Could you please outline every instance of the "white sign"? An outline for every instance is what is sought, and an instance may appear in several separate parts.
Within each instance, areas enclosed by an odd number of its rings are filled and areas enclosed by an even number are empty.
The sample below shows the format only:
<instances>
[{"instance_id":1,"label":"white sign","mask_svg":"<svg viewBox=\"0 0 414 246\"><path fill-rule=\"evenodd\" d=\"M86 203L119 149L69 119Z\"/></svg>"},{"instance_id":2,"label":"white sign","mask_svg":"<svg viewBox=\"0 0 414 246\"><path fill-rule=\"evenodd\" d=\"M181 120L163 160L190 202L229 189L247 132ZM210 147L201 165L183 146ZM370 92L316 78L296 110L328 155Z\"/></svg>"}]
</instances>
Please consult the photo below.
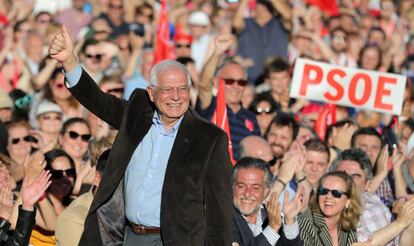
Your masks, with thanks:
<instances>
[{"instance_id":1,"label":"white sign","mask_svg":"<svg viewBox=\"0 0 414 246\"><path fill-rule=\"evenodd\" d=\"M365 109L397 115L401 114L406 81L406 77L402 75L345 67L298 58L295 63L294 71L290 93L290 97L301 98L325 102L346 106Z\"/></svg>"}]
</instances>

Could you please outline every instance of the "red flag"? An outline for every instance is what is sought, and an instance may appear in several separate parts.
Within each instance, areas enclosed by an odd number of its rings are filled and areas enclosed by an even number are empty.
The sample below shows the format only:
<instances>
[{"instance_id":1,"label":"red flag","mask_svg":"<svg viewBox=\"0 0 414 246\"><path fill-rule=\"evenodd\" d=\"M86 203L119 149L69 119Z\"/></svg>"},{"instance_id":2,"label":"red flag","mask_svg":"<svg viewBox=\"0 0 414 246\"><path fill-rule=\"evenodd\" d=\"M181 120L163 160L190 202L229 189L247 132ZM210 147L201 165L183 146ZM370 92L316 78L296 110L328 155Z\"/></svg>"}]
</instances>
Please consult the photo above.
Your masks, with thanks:
<instances>
[{"instance_id":1,"label":"red flag","mask_svg":"<svg viewBox=\"0 0 414 246\"><path fill-rule=\"evenodd\" d=\"M339 11L338 6L336 2L336 0L306 0L307 4L315 5L319 7L321 10L322 11L332 16L335 16L339 14Z\"/></svg>"},{"instance_id":2,"label":"red flag","mask_svg":"<svg viewBox=\"0 0 414 246\"><path fill-rule=\"evenodd\" d=\"M155 41L154 64L156 64L161 61L167 59L173 59L172 43L170 40L169 25L167 13L167 5L166 0L162 1L160 16L159 15L157 35Z\"/></svg>"},{"instance_id":3,"label":"red flag","mask_svg":"<svg viewBox=\"0 0 414 246\"><path fill-rule=\"evenodd\" d=\"M216 109L212 117L211 122L215 124L223 130L225 131L228 137L229 141L229 145L228 149L231 161L234 166L235 162L235 161L233 157L233 148L231 140L231 136L230 131L228 119L226 103L224 91L224 82L222 78L220 78L218 86L218 90L216 100Z\"/></svg>"},{"instance_id":4,"label":"red flag","mask_svg":"<svg viewBox=\"0 0 414 246\"><path fill-rule=\"evenodd\" d=\"M334 124L336 121L336 105L334 104L325 104L322 108L321 113L320 113L318 118L315 123L314 128L316 132L320 139L324 140L325 138L326 132L328 125Z\"/></svg>"}]
</instances>

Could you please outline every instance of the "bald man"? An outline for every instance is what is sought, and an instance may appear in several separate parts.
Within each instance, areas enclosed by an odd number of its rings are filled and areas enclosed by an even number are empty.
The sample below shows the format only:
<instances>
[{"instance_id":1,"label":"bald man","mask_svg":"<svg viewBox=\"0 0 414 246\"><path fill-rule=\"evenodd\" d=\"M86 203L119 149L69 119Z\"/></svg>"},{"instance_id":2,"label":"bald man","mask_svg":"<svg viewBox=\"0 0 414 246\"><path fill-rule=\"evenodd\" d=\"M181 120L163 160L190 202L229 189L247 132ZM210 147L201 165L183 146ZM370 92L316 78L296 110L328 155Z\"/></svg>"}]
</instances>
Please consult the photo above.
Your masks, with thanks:
<instances>
[{"instance_id":1,"label":"bald man","mask_svg":"<svg viewBox=\"0 0 414 246\"><path fill-rule=\"evenodd\" d=\"M241 158L246 157L250 157L259 158L269 163L271 160L272 162L273 156L272 149L268 142L263 138L259 136L257 136L251 135L246 137L240 142L239 151L239 157Z\"/></svg>"}]
</instances>

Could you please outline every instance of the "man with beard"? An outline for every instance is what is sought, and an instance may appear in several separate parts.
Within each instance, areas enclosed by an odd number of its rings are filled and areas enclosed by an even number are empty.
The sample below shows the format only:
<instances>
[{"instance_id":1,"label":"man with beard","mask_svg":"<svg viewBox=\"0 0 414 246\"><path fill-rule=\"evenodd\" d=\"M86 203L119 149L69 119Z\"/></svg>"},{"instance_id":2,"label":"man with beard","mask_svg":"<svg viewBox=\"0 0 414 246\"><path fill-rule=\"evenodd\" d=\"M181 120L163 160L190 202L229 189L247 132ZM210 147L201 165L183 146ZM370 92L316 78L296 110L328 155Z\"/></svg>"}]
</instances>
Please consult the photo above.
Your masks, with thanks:
<instances>
[{"instance_id":1,"label":"man with beard","mask_svg":"<svg viewBox=\"0 0 414 246\"><path fill-rule=\"evenodd\" d=\"M296 138L299 130L299 126L295 120L290 114L283 113L279 113L274 117L267 130L265 136L268 142L272 148L274 157L279 158L283 157L283 155L289 148L292 143Z\"/></svg>"},{"instance_id":2,"label":"man with beard","mask_svg":"<svg viewBox=\"0 0 414 246\"><path fill-rule=\"evenodd\" d=\"M264 161L260 159L247 157L240 160L233 169L233 203L234 207L233 220L233 242L242 246L279 245L301 245L302 243L299 237L299 228L296 217L300 210L301 206L301 192L298 192L291 202L288 202L287 196L284 197L283 212L284 216L281 218L281 206L277 199L278 193L272 193L265 209L262 204L269 192L272 184L272 176L268 164Z\"/></svg>"}]
</instances>

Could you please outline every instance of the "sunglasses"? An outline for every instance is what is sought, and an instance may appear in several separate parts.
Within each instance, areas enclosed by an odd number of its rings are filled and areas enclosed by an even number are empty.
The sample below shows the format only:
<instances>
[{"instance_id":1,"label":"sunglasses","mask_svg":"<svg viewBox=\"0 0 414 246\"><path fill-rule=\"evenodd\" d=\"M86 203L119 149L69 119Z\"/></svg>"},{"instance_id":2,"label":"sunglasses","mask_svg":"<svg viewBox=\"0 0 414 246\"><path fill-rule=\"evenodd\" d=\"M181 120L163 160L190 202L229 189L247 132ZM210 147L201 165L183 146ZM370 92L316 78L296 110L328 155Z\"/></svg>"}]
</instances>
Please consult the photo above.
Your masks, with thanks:
<instances>
[{"instance_id":1,"label":"sunglasses","mask_svg":"<svg viewBox=\"0 0 414 246\"><path fill-rule=\"evenodd\" d=\"M175 47L178 48L191 48L191 44L176 44Z\"/></svg>"},{"instance_id":2,"label":"sunglasses","mask_svg":"<svg viewBox=\"0 0 414 246\"><path fill-rule=\"evenodd\" d=\"M227 78L223 78L225 84L228 85L234 85L232 84L236 83L240 86L244 86L243 87L247 85L248 81L244 79L240 79L236 80L238 79Z\"/></svg>"},{"instance_id":3,"label":"sunglasses","mask_svg":"<svg viewBox=\"0 0 414 246\"><path fill-rule=\"evenodd\" d=\"M86 58L92 59L101 60L102 56L102 54L97 54L95 55L89 54L84 55L86 56Z\"/></svg>"},{"instance_id":4,"label":"sunglasses","mask_svg":"<svg viewBox=\"0 0 414 246\"><path fill-rule=\"evenodd\" d=\"M64 177L64 176L76 178L76 169L74 168L69 168L71 169L61 170L52 170L50 171L52 179L60 179Z\"/></svg>"},{"instance_id":5,"label":"sunglasses","mask_svg":"<svg viewBox=\"0 0 414 246\"><path fill-rule=\"evenodd\" d=\"M109 8L116 9L122 9L123 7L123 5L117 5L109 4L109 6L108 4Z\"/></svg>"},{"instance_id":6,"label":"sunglasses","mask_svg":"<svg viewBox=\"0 0 414 246\"><path fill-rule=\"evenodd\" d=\"M18 144L20 141L21 140L25 141L26 142L30 142L37 143L38 141L37 139L32 136L28 135L22 138L12 138L11 143L14 145Z\"/></svg>"},{"instance_id":7,"label":"sunglasses","mask_svg":"<svg viewBox=\"0 0 414 246\"><path fill-rule=\"evenodd\" d=\"M124 92L124 88L122 87L118 88L115 88L107 90L107 93L123 93Z\"/></svg>"},{"instance_id":8,"label":"sunglasses","mask_svg":"<svg viewBox=\"0 0 414 246\"><path fill-rule=\"evenodd\" d=\"M78 139L78 137L81 137L82 141L87 142L91 139L91 134L84 134L82 135L74 131L69 131L68 134L69 132L69 137L74 140Z\"/></svg>"},{"instance_id":9,"label":"sunglasses","mask_svg":"<svg viewBox=\"0 0 414 246\"><path fill-rule=\"evenodd\" d=\"M331 194L334 198L338 198L338 199L342 197L342 195L345 195L349 197L349 196L348 192L345 192L338 190L335 189L331 190L321 186L318 189L319 195L325 196L326 195L330 192Z\"/></svg>"},{"instance_id":10,"label":"sunglasses","mask_svg":"<svg viewBox=\"0 0 414 246\"><path fill-rule=\"evenodd\" d=\"M41 117L40 115L40 119L45 120L57 120L61 121L62 120L62 116L58 115L54 117L46 115L42 115Z\"/></svg>"},{"instance_id":11,"label":"sunglasses","mask_svg":"<svg viewBox=\"0 0 414 246\"><path fill-rule=\"evenodd\" d=\"M256 109L255 114L257 115L265 113L263 114L272 114L274 111L274 109L269 107L263 107L265 108L259 107L257 108Z\"/></svg>"}]
</instances>

